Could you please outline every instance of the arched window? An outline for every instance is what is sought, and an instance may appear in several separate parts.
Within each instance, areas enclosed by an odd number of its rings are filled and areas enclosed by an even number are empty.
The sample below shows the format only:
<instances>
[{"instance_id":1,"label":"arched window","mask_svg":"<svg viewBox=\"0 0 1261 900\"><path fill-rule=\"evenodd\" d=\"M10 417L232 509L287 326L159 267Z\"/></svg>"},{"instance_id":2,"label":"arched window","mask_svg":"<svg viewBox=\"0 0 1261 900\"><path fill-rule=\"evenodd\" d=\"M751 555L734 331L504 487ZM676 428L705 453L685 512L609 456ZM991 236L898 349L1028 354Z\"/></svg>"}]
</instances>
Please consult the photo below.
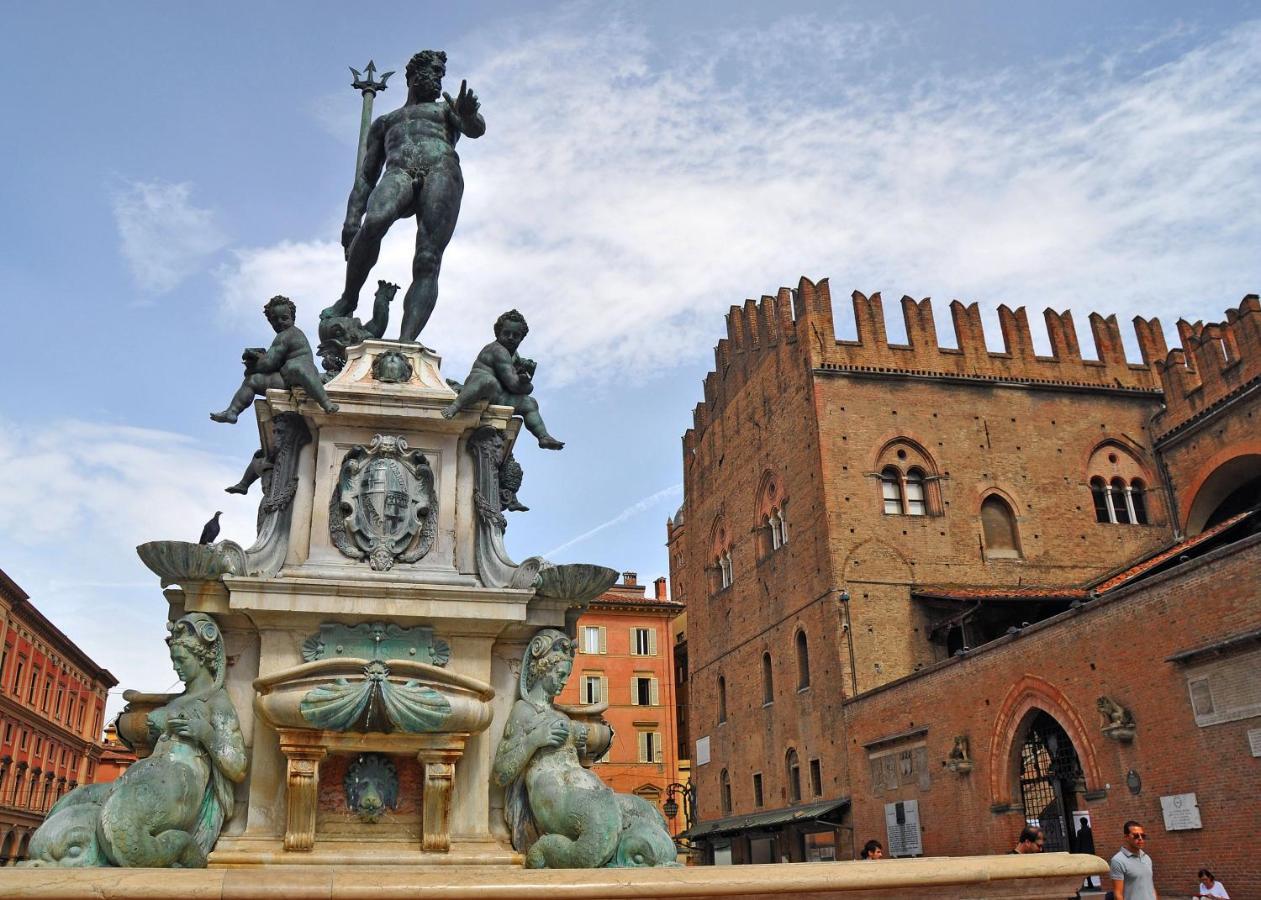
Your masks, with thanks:
<instances>
[{"instance_id":1,"label":"arched window","mask_svg":"<svg viewBox=\"0 0 1261 900\"><path fill-rule=\"evenodd\" d=\"M783 546L787 540L787 533L785 507L788 499L781 487L780 480L774 472L768 470L763 474L757 496L758 546L758 559L763 559Z\"/></svg>"},{"instance_id":2,"label":"arched window","mask_svg":"<svg viewBox=\"0 0 1261 900\"><path fill-rule=\"evenodd\" d=\"M1129 524L1132 519L1127 495L1128 491L1125 481L1119 477L1114 477L1110 484L1110 494L1115 520L1119 524Z\"/></svg>"},{"instance_id":3,"label":"arched window","mask_svg":"<svg viewBox=\"0 0 1261 900\"><path fill-rule=\"evenodd\" d=\"M727 707L725 678L720 675L717 682L718 701L718 723L724 723L727 719Z\"/></svg>"},{"instance_id":4,"label":"arched window","mask_svg":"<svg viewBox=\"0 0 1261 900\"><path fill-rule=\"evenodd\" d=\"M1100 523L1146 525L1149 521L1146 481L1143 465L1133 451L1116 440L1104 441L1093 453L1089 463L1091 475L1089 482L1096 521Z\"/></svg>"},{"instance_id":5,"label":"arched window","mask_svg":"<svg viewBox=\"0 0 1261 900\"><path fill-rule=\"evenodd\" d=\"M881 483L884 514L892 515L901 515L903 510L902 501L901 474L897 467L890 466L881 471Z\"/></svg>"},{"instance_id":6,"label":"arched window","mask_svg":"<svg viewBox=\"0 0 1261 900\"><path fill-rule=\"evenodd\" d=\"M798 689L804 689L810 686L809 654L807 640L804 630L799 630L796 635L796 653L798 676Z\"/></svg>"},{"instance_id":7,"label":"arched window","mask_svg":"<svg viewBox=\"0 0 1261 900\"><path fill-rule=\"evenodd\" d=\"M801 802L801 787L799 757L795 749L790 748L786 755L786 769L789 798L790 804L797 804Z\"/></svg>"},{"instance_id":8,"label":"arched window","mask_svg":"<svg viewBox=\"0 0 1261 900\"><path fill-rule=\"evenodd\" d=\"M906 515L921 516L926 515L927 509L924 485L924 472L916 467L907 471L904 482Z\"/></svg>"},{"instance_id":9,"label":"arched window","mask_svg":"<svg viewBox=\"0 0 1261 900\"><path fill-rule=\"evenodd\" d=\"M730 779L728 770L722 769L720 775L720 799L722 814L724 816L729 816L732 812L732 800Z\"/></svg>"},{"instance_id":10,"label":"arched window","mask_svg":"<svg viewBox=\"0 0 1261 900\"><path fill-rule=\"evenodd\" d=\"M1146 509L1145 495L1146 489L1145 483L1140 479L1133 479L1130 483L1130 498L1133 515L1132 519L1135 524L1144 525L1148 524Z\"/></svg>"},{"instance_id":11,"label":"arched window","mask_svg":"<svg viewBox=\"0 0 1261 900\"><path fill-rule=\"evenodd\" d=\"M763 703L764 705L772 703L774 699L773 688L773 679L771 658L769 652L765 652L762 658L762 671Z\"/></svg>"},{"instance_id":12,"label":"arched window","mask_svg":"<svg viewBox=\"0 0 1261 900\"><path fill-rule=\"evenodd\" d=\"M942 507L936 463L920 444L908 437L899 437L885 444L876 456L875 469L879 474L882 508L886 515L928 516L941 514Z\"/></svg>"},{"instance_id":13,"label":"arched window","mask_svg":"<svg viewBox=\"0 0 1261 900\"><path fill-rule=\"evenodd\" d=\"M1096 519L1098 523L1107 523L1112 521L1107 486L1103 478L1097 476L1091 479L1090 484Z\"/></svg>"},{"instance_id":14,"label":"arched window","mask_svg":"<svg viewBox=\"0 0 1261 900\"><path fill-rule=\"evenodd\" d=\"M1014 514L1007 502L997 495L989 495L983 502L981 508L981 516L986 556L998 558L1016 558L1020 556L1018 533Z\"/></svg>"}]
</instances>

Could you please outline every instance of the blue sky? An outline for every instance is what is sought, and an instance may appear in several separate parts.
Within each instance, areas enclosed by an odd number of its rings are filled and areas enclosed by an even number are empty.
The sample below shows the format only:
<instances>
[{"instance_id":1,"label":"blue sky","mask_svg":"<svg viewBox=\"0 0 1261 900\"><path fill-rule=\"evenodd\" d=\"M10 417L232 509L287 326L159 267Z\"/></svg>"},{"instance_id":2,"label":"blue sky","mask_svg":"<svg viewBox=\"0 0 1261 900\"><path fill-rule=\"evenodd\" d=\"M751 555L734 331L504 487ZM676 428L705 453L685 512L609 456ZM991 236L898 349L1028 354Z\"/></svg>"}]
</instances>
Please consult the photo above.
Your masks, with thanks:
<instances>
[{"instance_id":1,"label":"blue sky","mask_svg":"<svg viewBox=\"0 0 1261 900\"><path fill-rule=\"evenodd\" d=\"M146 539L195 538L208 515L224 509L224 536L249 541L256 500L224 495L256 444L254 427L210 424L237 382L240 349L267 341L260 305L275 292L295 298L304 328L341 290L339 228L351 179L359 108L346 66L401 70L411 52L430 46L448 50L449 90L465 77L482 98L486 137L460 143L467 187L459 227L445 260L438 311L422 337L444 355L446 375L461 377L499 311L519 307L533 326L523 351L540 362L538 395L551 430L569 445L558 455L520 444L529 513L512 517L510 550L637 570L644 582L666 572L664 521L681 500L680 444L728 307L807 277L830 277L838 299L854 289L900 295L980 301L990 323L997 303L1073 309L1087 347L1086 312L1161 315L1172 344L1176 318L1211 319L1261 284L1256 239L1261 218L1261 15L1257 4L1091 3L784 3L399 4L351 13L347 4L9 4L1 41L4 239L0 268L8 329L8 388L0 398L0 564L60 626L129 687L160 689L173 681L161 644L165 601L131 548ZM406 283L413 230L399 222L373 275ZM402 75L378 100L378 114L403 102ZM841 300L838 327L852 330L852 314Z\"/></svg>"}]
</instances>

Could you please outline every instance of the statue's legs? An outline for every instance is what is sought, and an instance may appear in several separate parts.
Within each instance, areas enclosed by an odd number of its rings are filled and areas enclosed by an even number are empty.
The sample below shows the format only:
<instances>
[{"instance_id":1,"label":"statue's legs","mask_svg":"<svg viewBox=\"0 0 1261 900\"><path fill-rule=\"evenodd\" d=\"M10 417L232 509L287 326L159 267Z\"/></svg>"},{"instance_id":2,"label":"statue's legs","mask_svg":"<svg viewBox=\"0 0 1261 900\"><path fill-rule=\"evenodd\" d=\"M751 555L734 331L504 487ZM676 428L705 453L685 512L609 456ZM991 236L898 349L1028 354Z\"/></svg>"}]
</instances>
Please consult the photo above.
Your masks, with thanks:
<instances>
[{"instance_id":1,"label":"statue's legs","mask_svg":"<svg viewBox=\"0 0 1261 900\"><path fill-rule=\"evenodd\" d=\"M525 396L516 405L516 411L521 414L526 427L538 440L539 446L544 449L563 449L565 443L552 437L546 427L539 411L537 402L530 396Z\"/></svg>"},{"instance_id":2,"label":"statue's legs","mask_svg":"<svg viewBox=\"0 0 1261 900\"><path fill-rule=\"evenodd\" d=\"M436 304L442 255L452 236L457 222L463 190L463 180L457 165L433 169L424 179L417 202L417 234L416 249L413 261L413 281L404 297L404 313L400 334L401 341L414 341L425 326Z\"/></svg>"},{"instance_id":3,"label":"statue's legs","mask_svg":"<svg viewBox=\"0 0 1261 900\"><path fill-rule=\"evenodd\" d=\"M370 194L364 219L349 249L344 292L339 300L321 313L321 318L349 316L357 309L360 292L379 256L381 242L392 223L412 212L415 190L412 176L401 170L388 168Z\"/></svg>"},{"instance_id":4,"label":"statue's legs","mask_svg":"<svg viewBox=\"0 0 1261 900\"><path fill-rule=\"evenodd\" d=\"M266 374L256 373L245 378L226 409L220 412L210 414L210 418L217 422L235 424L240 414L251 405L255 396L264 394L270 388L284 388L284 381L278 373Z\"/></svg>"}]
</instances>

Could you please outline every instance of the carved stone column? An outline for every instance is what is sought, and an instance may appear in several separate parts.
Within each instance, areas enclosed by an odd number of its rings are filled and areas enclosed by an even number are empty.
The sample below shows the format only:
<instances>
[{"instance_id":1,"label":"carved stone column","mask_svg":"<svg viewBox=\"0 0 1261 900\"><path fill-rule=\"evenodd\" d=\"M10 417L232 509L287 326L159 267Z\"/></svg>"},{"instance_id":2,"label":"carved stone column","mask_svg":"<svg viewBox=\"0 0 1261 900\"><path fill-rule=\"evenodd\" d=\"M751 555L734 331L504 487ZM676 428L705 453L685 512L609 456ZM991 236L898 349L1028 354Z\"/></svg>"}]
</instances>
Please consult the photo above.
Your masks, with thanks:
<instances>
[{"instance_id":1,"label":"carved stone column","mask_svg":"<svg viewBox=\"0 0 1261 900\"><path fill-rule=\"evenodd\" d=\"M287 813L284 845L285 851L310 851L314 846L320 762L327 754L326 748L314 746L297 745L281 742L281 748L287 759Z\"/></svg>"},{"instance_id":2,"label":"carved stone column","mask_svg":"<svg viewBox=\"0 0 1261 900\"><path fill-rule=\"evenodd\" d=\"M423 795L422 846L423 851L448 852L450 847L449 819L456 761L459 753L436 753L432 751L422 751L417 754L424 773Z\"/></svg>"}]
</instances>

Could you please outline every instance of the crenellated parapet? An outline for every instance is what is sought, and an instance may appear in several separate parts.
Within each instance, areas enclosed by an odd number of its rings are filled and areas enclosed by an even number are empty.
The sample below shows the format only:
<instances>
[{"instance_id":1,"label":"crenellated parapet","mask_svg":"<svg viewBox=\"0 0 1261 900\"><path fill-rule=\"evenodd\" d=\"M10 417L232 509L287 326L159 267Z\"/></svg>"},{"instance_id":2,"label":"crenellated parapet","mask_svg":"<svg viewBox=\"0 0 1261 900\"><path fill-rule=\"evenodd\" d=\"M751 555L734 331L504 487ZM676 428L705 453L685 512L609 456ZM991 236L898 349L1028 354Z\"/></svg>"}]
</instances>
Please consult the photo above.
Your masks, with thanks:
<instances>
[{"instance_id":1,"label":"crenellated parapet","mask_svg":"<svg viewBox=\"0 0 1261 900\"><path fill-rule=\"evenodd\" d=\"M1181 430L1231 398L1261 383L1261 301L1255 293L1244 297L1237 309L1227 309L1225 321L1212 323L1179 321L1177 325L1181 348L1172 350L1156 363L1165 397L1165 409L1156 420L1155 429L1158 440Z\"/></svg>"},{"instance_id":2,"label":"crenellated parapet","mask_svg":"<svg viewBox=\"0 0 1261 900\"><path fill-rule=\"evenodd\" d=\"M683 437L685 459L694 449L716 414L764 361L773 358L818 370L897 376L1031 384L1074 389L1093 389L1156 395L1162 384L1155 367L1170 357L1159 319L1136 317L1133 321L1141 362L1127 361L1117 316L1091 313L1088 318L1096 359L1084 359L1071 311L1045 310L1044 319L1051 350L1049 356L1036 353L1026 309L999 305L997 312L1003 350L989 350L979 305L952 301L949 306L955 346L945 346L940 342L931 299L901 298L900 305L906 333L906 343L892 343L887 335L884 303L880 294L852 293L856 340L837 340L828 279L816 283L802 277L796 289L781 288L777 294L729 308L726 335L715 346L715 367L704 379L704 399L694 410L693 426Z\"/></svg>"},{"instance_id":3,"label":"crenellated parapet","mask_svg":"<svg viewBox=\"0 0 1261 900\"><path fill-rule=\"evenodd\" d=\"M937 377L1150 392L1159 386L1151 364L1164 356L1164 341L1158 320L1135 319L1135 329L1143 362L1128 362L1116 316L1091 313L1088 319L1096 353L1094 360L1083 357L1071 311L1045 310L1044 317L1051 353L1043 356L1035 351L1026 308L997 307L1003 350L989 350L979 306L954 300L949 307L956 346L943 346L938 338L931 300L902 297L901 306L907 337L906 343L892 343L886 334L884 304L879 292L869 296L855 290L852 300L857 333L856 340L837 340L832 329L820 327L819 340L811 344L816 368L926 377ZM831 325L830 313L825 324Z\"/></svg>"}]
</instances>

